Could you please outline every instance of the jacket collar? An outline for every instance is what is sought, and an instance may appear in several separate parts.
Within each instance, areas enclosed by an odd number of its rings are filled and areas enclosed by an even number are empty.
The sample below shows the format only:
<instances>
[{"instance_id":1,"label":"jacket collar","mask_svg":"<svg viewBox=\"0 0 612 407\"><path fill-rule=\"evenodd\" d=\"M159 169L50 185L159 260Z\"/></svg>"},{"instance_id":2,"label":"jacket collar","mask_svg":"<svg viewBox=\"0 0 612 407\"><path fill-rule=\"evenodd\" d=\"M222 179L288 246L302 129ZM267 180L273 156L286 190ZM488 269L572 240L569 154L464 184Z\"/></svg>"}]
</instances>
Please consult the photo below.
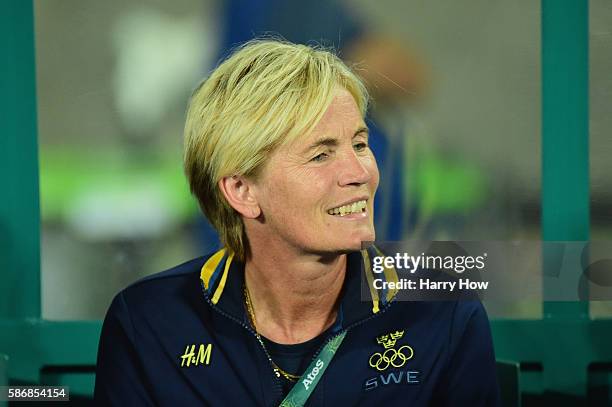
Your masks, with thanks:
<instances>
[{"instance_id":1,"label":"jacket collar","mask_svg":"<svg viewBox=\"0 0 612 407\"><path fill-rule=\"evenodd\" d=\"M391 302L398 290L377 289L373 288L373 279L398 282L397 271L393 268L386 268L380 273L374 273L371 266L371 259L375 256L383 256L380 250L373 245L366 249L348 254L346 275L341 295L340 306L334 330L340 330L366 319L384 310ZM236 259L225 249L221 249L207 259L201 269L200 278L204 294L208 302L214 307L240 321L247 321L243 292L244 282L244 264Z\"/></svg>"}]
</instances>

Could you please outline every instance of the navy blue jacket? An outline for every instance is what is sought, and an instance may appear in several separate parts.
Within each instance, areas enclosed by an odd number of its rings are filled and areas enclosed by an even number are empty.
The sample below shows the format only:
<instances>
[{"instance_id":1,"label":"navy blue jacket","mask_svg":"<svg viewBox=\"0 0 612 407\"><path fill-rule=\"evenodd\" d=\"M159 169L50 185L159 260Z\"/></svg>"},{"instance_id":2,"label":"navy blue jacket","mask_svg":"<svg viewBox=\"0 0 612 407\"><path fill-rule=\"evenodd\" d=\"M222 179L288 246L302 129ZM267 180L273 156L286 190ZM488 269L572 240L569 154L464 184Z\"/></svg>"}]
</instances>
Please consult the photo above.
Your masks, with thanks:
<instances>
[{"instance_id":1,"label":"navy blue jacket","mask_svg":"<svg viewBox=\"0 0 612 407\"><path fill-rule=\"evenodd\" d=\"M122 291L113 300L104 322L100 341L94 399L98 405L127 406L148 405L277 406L283 398L281 382L276 376L263 348L249 325L243 298L244 264L229 260L224 250L213 255L195 259L167 271L147 277ZM368 294L369 301L361 301L361 280L369 269L368 258L357 252L348 255L347 272L336 322L328 332L330 337L344 330L349 332L308 401L310 406L426 406L498 406L500 401L488 318L479 301L405 302L393 301L393 293L374 291ZM388 281L396 278L391 269L383 275Z\"/></svg>"}]
</instances>

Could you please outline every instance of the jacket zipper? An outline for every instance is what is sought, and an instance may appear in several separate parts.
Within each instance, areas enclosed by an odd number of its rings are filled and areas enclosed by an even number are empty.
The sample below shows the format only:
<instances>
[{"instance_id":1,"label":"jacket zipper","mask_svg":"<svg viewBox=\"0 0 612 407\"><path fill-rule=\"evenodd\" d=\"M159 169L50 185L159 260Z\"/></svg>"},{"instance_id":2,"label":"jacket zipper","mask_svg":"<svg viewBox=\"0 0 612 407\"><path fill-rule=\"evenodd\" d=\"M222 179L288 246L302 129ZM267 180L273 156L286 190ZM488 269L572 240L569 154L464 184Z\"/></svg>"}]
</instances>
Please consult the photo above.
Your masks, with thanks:
<instances>
[{"instance_id":1,"label":"jacket zipper","mask_svg":"<svg viewBox=\"0 0 612 407\"><path fill-rule=\"evenodd\" d=\"M272 365L271 358L267 350L261 341L257 336L257 334L251 327L229 314L220 309L213 304L210 299L206 292L206 290L201 284L201 288L205 299L209 306L217 312L235 322L241 326L253 335L263 351L265 355L272 370L275 381L276 398L282 397L282 386L280 378L277 376L275 367Z\"/></svg>"}]
</instances>

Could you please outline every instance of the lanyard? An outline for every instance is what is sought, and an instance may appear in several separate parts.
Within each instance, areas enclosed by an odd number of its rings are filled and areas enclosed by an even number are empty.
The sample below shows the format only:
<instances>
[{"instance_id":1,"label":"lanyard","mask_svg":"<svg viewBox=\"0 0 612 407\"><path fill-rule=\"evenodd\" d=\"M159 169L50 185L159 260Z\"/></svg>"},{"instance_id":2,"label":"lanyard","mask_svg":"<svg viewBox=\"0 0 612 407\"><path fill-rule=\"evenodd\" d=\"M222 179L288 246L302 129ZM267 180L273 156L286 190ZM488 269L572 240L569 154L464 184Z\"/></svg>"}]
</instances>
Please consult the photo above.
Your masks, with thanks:
<instances>
[{"instance_id":1,"label":"lanyard","mask_svg":"<svg viewBox=\"0 0 612 407\"><path fill-rule=\"evenodd\" d=\"M346 336L347 331L345 331L336 336L327 343L321 351L317 359L311 362L306 371L299 381L295 384L284 400L280 403L279 407L300 407L304 405L318 383L324 372L329 365L339 347Z\"/></svg>"}]
</instances>

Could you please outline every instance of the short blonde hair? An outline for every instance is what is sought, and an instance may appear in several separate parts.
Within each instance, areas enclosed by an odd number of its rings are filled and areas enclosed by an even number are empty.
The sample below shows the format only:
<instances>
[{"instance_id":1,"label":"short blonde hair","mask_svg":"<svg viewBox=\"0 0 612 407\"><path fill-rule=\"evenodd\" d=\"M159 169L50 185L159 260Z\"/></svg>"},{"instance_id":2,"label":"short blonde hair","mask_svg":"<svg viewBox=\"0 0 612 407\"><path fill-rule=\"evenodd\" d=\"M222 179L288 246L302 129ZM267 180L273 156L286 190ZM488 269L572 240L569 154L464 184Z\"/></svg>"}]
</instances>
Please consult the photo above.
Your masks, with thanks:
<instances>
[{"instance_id":1,"label":"short blonde hair","mask_svg":"<svg viewBox=\"0 0 612 407\"><path fill-rule=\"evenodd\" d=\"M218 66L195 90L190 101L186 119L185 132L184 168L191 189L205 215L219 233L222 244L238 258L244 260L248 253L248 242L242 216L227 203L217 183L225 176L242 175L256 179L268 157L278 146L309 133L319 121L331 103L334 87L342 87L351 93L361 113L365 116L368 102L368 94L363 83L333 52L320 48L273 39L256 39L248 42L235 50L232 55Z\"/></svg>"}]
</instances>

